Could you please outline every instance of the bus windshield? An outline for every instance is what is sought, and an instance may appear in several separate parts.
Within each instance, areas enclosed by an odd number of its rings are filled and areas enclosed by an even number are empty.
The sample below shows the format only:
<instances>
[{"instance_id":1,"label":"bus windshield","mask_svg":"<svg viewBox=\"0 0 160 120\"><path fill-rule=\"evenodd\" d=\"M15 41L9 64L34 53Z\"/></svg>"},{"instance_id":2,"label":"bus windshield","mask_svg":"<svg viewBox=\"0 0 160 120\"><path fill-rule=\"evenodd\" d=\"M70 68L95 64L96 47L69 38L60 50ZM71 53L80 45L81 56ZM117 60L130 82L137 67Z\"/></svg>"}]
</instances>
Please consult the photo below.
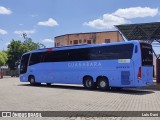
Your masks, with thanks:
<instances>
[{"instance_id":1,"label":"bus windshield","mask_svg":"<svg viewBox=\"0 0 160 120\"><path fill-rule=\"evenodd\" d=\"M141 49L142 62L142 66L152 66L153 64L153 59L152 46L149 44L144 43L140 43Z\"/></svg>"}]
</instances>

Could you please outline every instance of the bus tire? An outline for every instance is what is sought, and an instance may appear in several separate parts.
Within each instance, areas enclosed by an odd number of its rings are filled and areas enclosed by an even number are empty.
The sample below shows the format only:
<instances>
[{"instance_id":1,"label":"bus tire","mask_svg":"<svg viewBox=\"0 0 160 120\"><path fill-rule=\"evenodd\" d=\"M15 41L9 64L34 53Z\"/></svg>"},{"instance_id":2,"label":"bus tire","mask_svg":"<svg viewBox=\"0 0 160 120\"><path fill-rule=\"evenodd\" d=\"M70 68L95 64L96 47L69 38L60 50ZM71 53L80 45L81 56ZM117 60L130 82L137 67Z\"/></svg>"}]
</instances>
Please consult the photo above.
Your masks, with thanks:
<instances>
[{"instance_id":1,"label":"bus tire","mask_svg":"<svg viewBox=\"0 0 160 120\"><path fill-rule=\"evenodd\" d=\"M89 77L84 77L83 82L84 87L91 90L96 88L96 86L92 78L93 77L91 77L87 76Z\"/></svg>"},{"instance_id":2,"label":"bus tire","mask_svg":"<svg viewBox=\"0 0 160 120\"><path fill-rule=\"evenodd\" d=\"M97 81L97 85L98 87L101 91L105 91L110 89L108 79L105 77L99 77Z\"/></svg>"},{"instance_id":3,"label":"bus tire","mask_svg":"<svg viewBox=\"0 0 160 120\"><path fill-rule=\"evenodd\" d=\"M33 76L29 76L29 80L28 80L30 83L30 85L36 85L35 81L35 77Z\"/></svg>"}]
</instances>

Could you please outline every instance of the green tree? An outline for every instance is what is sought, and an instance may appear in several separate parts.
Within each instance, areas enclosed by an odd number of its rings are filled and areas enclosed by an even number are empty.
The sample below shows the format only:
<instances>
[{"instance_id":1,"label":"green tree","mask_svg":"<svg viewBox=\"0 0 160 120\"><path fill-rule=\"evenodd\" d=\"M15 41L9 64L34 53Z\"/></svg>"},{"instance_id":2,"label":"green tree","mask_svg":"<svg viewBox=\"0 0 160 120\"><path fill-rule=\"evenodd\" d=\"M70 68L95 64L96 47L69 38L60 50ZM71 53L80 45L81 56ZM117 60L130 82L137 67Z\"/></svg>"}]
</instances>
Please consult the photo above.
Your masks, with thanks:
<instances>
[{"instance_id":1,"label":"green tree","mask_svg":"<svg viewBox=\"0 0 160 120\"><path fill-rule=\"evenodd\" d=\"M33 42L31 38L29 38L25 40L23 44L28 47L28 48L32 50L33 49L38 49L40 47L35 43Z\"/></svg>"},{"instance_id":2,"label":"green tree","mask_svg":"<svg viewBox=\"0 0 160 120\"><path fill-rule=\"evenodd\" d=\"M0 67L6 64L7 60L7 55L4 51L0 51Z\"/></svg>"},{"instance_id":3,"label":"green tree","mask_svg":"<svg viewBox=\"0 0 160 120\"><path fill-rule=\"evenodd\" d=\"M19 41L12 40L10 44L8 46L8 51L7 49L8 53L7 52L8 56L8 60L7 63L10 69L12 69L12 70L16 68L15 65L15 63L19 61L21 56L23 53L23 52L27 52L28 50L28 49L24 47L23 49L22 44L22 42L18 40Z\"/></svg>"},{"instance_id":4,"label":"green tree","mask_svg":"<svg viewBox=\"0 0 160 120\"><path fill-rule=\"evenodd\" d=\"M18 66L18 62L19 64L22 54L24 53L32 50L41 48L42 47L38 44L40 43L37 43L33 42L31 38L25 38L25 40L26 41L22 42L19 40L12 40L10 44L8 46L7 52L8 56L8 60L7 63L10 69L13 70L17 68Z\"/></svg>"},{"instance_id":5,"label":"green tree","mask_svg":"<svg viewBox=\"0 0 160 120\"><path fill-rule=\"evenodd\" d=\"M30 49L28 50L40 49L41 48L45 48L45 45L38 42L38 43L33 42L31 38L27 37L27 35L28 34L24 33L22 35L25 40L25 41L22 43Z\"/></svg>"}]
</instances>

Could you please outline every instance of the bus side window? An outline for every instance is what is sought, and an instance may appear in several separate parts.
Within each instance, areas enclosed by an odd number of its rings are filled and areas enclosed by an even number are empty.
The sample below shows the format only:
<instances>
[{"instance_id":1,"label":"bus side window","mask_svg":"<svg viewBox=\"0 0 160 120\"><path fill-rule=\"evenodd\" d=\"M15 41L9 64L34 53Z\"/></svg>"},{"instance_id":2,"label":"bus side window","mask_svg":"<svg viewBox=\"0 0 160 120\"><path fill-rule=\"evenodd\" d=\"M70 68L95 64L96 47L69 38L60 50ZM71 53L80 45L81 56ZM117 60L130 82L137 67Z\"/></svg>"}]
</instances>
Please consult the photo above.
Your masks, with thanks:
<instances>
[{"instance_id":1,"label":"bus side window","mask_svg":"<svg viewBox=\"0 0 160 120\"><path fill-rule=\"evenodd\" d=\"M38 52L36 53L32 53L31 56L30 60L29 65L32 65L40 63L42 58L42 52Z\"/></svg>"},{"instance_id":2,"label":"bus side window","mask_svg":"<svg viewBox=\"0 0 160 120\"><path fill-rule=\"evenodd\" d=\"M135 49L135 53L139 52L138 51L138 48L136 44Z\"/></svg>"}]
</instances>

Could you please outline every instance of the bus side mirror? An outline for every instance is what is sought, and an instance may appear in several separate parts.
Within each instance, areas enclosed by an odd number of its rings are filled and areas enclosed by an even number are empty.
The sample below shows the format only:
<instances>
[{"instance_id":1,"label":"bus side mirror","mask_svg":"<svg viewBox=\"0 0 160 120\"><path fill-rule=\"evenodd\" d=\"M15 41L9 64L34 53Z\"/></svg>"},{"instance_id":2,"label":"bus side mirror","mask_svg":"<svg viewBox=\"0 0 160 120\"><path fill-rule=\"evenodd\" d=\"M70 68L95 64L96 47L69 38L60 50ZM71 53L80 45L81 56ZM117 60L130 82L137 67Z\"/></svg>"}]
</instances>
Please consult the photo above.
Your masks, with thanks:
<instances>
[{"instance_id":1,"label":"bus side mirror","mask_svg":"<svg viewBox=\"0 0 160 120\"><path fill-rule=\"evenodd\" d=\"M139 52L138 51L138 48L136 44L135 49L135 53Z\"/></svg>"}]
</instances>

